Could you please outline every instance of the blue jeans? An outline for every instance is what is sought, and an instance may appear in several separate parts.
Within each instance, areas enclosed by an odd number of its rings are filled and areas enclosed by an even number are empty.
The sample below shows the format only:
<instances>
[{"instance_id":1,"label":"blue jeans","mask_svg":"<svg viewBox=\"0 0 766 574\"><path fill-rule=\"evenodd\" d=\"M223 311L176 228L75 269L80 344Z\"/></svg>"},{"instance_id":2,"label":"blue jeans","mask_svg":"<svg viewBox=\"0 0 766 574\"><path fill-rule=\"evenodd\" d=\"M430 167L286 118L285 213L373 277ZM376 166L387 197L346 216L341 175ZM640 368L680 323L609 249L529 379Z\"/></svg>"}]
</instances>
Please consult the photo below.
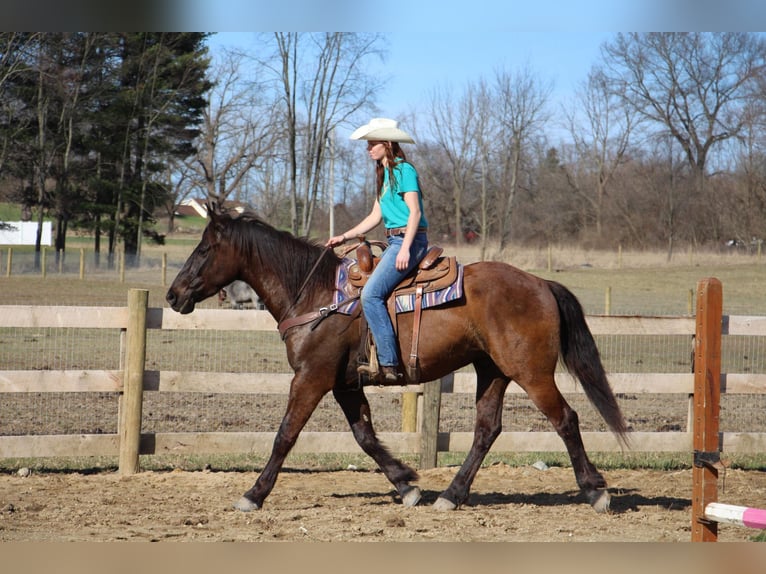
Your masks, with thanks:
<instances>
[{"instance_id":1,"label":"blue jeans","mask_svg":"<svg viewBox=\"0 0 766 574\"><path fill-rule=\"evenodd\" d=\"M403 236L392 236L388 238L388 247L383 251L381 258L361 292L361 304L376 346L379 365L384 366L398 366L397 341L388 311L386 302L395 287L410 271L416 267L426 254L428 245L427 233L421 232L416 234L410 249L410 256L409 267L405 270L400 271L396 269L395 260L401 248Z\"/></svg>"}]
</instances>

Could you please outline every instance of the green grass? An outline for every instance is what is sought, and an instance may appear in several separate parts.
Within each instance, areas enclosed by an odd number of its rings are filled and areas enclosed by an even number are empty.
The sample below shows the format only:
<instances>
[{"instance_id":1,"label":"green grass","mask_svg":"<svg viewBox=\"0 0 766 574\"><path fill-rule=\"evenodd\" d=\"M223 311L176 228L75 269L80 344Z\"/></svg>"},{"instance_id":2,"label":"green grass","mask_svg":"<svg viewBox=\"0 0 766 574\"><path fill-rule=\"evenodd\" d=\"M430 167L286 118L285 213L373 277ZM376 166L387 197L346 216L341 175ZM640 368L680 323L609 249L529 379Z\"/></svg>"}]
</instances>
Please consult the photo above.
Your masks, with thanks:
<instances>
[{"instance_id":1,"label":"green grass","mask_svg":"<svg viewBox=\"0 0 766 574\"><path fill-rule=\"evenodd\" d=\"M0 202L0 221L19 221L21 217L21 208L18 204L13 204Z\"/></svg>"},{"instance_id":2,"label":"green grass","mask_svg":"<svg viewBox=\"0 0 766 574\"><path fill-rule=\"evenodd\" d=\"M141 455L139 464L143 470L162 471L176 470L197 471L208 469L227 472L261 472L268 459L268 453L249 454ZM603 471L640 469L666 471L687 470L692 468L692 453L607 453L595 452L588 454L595 466ZM118 457L58 457L54 458L12 458L0 459L0 473L13 473L24 467L40 473L72 472L89 473L118 471ZM285 463L285 469L328 471L344 470L352 465L360 470L374 471L377 467L371 459L363 454L330 453L326 454L301 454L291 453ZM481 466L487 467L497 464L505 464L512 467L525 467L542 460L549 467L572 468L567 453L496 453L490 452ZM766 453L754 455L727 455L725 463L728 468L750 471L766 471ZM463 463L466 453L438 453L438 467L458 466ZM416 468L419 466L419 456L414 454L396 454L402 461Z\"/></svg>"},{"instance_id":3,"label":"green grass","mask_svg":"<svg viewBox=\"0 0 766 574\"><path fill-rule=\"evenodd\" d=\"M698 285L703 278L715 277L723 283L724 314L766 314L766 299L762 295L763 286L766 281L766 264L753 262L724 265L665 266L623 269L570 269L557 272L538 271L539 276L561 282L577 294L590 314L606 313L607 287L611 294L611 314L653 313L658 314L690 314L689 302L691 297L691 313L693 313Z\"/></svg>"}]
</instances>

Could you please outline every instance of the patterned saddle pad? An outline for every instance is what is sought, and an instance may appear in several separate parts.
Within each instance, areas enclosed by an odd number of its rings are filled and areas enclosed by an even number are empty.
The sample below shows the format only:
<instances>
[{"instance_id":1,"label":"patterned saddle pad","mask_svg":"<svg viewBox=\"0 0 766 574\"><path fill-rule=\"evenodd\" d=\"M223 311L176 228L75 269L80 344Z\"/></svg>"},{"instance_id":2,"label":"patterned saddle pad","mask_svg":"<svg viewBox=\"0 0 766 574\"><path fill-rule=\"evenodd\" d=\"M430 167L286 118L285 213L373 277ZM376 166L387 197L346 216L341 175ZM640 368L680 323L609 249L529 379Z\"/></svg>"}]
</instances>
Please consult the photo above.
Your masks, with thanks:
<instances>
[{"instance_id":1,"label":"patterned saddle pad","mask_svg":"<svg viewBox=\"0 0 766 574\"><path fill-rule=\"evenodd\" d=\"M349 315L354 313L360 303L358 299L350 303L341 305L346 301L359 295L359 288L352 284L349 277L352 269L356 267L357 261L351 258L344 258L342 262L338 267L336 273L336 287L333 303L338 306L338 312ZM463 295L463 264L456 263L457 267L456 278L452 283L439 289L425 292L422 297L422 309L436 307L460 299ZM396 313L408 312L413 311L415 304L415 291L408 290L411 292L403 293L394 292Z\"/></svg>"}]
</instances>

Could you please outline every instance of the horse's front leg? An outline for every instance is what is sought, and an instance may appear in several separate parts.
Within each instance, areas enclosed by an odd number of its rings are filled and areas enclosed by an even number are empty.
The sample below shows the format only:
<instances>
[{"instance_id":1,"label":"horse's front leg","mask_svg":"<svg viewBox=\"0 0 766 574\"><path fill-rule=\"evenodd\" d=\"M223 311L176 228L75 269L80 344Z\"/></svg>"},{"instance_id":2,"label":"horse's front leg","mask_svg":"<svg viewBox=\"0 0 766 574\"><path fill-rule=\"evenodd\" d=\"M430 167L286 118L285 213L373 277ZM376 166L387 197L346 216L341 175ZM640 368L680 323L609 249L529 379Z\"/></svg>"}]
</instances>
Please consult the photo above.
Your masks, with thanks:
<instances>
[{"instance_id":1,"label":"horse's front leg","mask_svg":"<svg viewBox=\"0 0 766 574\"><path fill-rule=\"evenodd\" d=\"M292 382L286 411L275 438L270 458L255 483L233 506L237 509L245 512L260 509L265 499L273 488L284 461L295 443L301 431L322 398L328 389L319 383L310 384L305 377L296 373Z\"/></svg>"},{"instance_id":2,"label":"horse's front leg","mask_svg":"<svg viewBox=\"0 0 766 574\"><path fill-rule=\"evenodd\" d=\"M336 388L333 392L335 398L342 409L348 421L355 439L365 453L373 459L387 478L394 486L401 497L403 506L413 507L420 501L421 491L417 486L413 486L409 483L418 479L416 471L391 455L378 439L374 430L368 401L362 390L345 390Z\"/></svg>"}]
</instances>

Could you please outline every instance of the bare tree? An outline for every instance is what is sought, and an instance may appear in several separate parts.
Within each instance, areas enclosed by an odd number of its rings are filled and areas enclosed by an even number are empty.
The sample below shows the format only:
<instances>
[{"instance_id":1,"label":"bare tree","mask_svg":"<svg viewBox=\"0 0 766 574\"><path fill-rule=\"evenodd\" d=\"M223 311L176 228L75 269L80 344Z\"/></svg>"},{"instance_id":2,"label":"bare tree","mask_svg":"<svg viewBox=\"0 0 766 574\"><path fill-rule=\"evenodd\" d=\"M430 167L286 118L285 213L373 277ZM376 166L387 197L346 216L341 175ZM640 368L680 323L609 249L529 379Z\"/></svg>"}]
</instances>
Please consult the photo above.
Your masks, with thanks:
<instances>
[{"instance_id":1,"label":"bare tree","mask_svg":"<svg viewBox=\"0 0 766 574\"><path fill-rule=\"evenodd\" d=\"M203 121L196 154L190 163L208 198L222 203L229 199L237 199L242 185L254 167L265 160L265 156L271 154L282 131L277 122L273 103L263 101L259 88L243 80L242 73L244 55L224 50L221 60L214 68L212 80L215 85L203 114Z\"/></svg>"},{"instance_id":2,"label":"bare tree","mask_svg":"<svg viewBox=\"0 0 766 574\"><path fill-rule=\"evenodd\" d=\"M477 87L477 120L480 124L477 128L477 143L480 165L480 188L479 195L480 199L479 222L480 248L480 258L483 262L487 256L490 235L491 205L488 171L494 147L493 142L494 137L490 122L492 105L489 89L485 82L481 81Z\"/></svg>"},{"instance_id":3,"label":"bare tree","mask_svg":"<svg viewBox=\"0 0 766 574\"><path fill-rule=\"evenodd\" d=\"M486 142L488 138L482 132L486 127L486 115L481 115L486 111L480 109L480 86L468 84L461 98L456 101L450 88L444 87L433 92L430 104L430 127L428 133L436 147L446 159L449 167L449 177L446 182L432 176L430 180L451 197L453 205L454 229L456 244L462 243L463 225L462 221L465 196L471 186L476 182L481 163L481 151L480 142ZM423 169L429 170L427 161Z\"/></svg>"},{"instance_id":4,"label":"bare tree","mask_svg":"<svg viewBox=\"0 0 766 574\"><path fill-rule=\"evenodd\" d=\"M362 108L371 106L375 91L383 85L383 79L372 77L365 66L370 57L382 55L381 36L377 34L335 33L304 34L300 33L275 33L274 38L277 48L276 61L264 63L278 77L281 88L289 167L289 185L291 192L291 225L294 233L308 234L327 162L325 155L331 132Z\"/></svg>"},{"instance_id":5,"label":"bare tree","mask_svg":"<svg viewBox=\"0 0 766 574\"><path fill-rule=\"evenodd\" d=\"M745 242L755 242L754 248L766 235L766 174L766 73L765 71L761 90L762 96L755 99L745 112L745 125L739 140L739 145L736 149L734 157L735 167L739 182L739 193L738 202L732 214L737 222L733 230L733 238Z\"/></svg>"},{"instance_id":6,"label":"bare tree","mask_svg":"<svg viewBox=\"0 0 766 574\"><path fill-rule=\"evenodd\" d=\"M167 200L164 205L165 212L168 217L167 232L172 233L175 229L175 218L176 206L192 194L194 190L201 186L195 176L193 161L180 161L170 158L167 163L167 167L163 175L163 180L155 182L164 190Z\"/></svg>"},{"instance_id":7,"label":"bare tree","mask_svg":"<svg viewBox=\"0 0 766 574\"><path fill-rule=\"evenodd\" d=\"M511 216L514 205L514 199L519 185L525 145L529 143L541 130L548 117L546 106L552 88L540 80L526 67L514 74L501 70L496 73L493 89L493 119L499 128L495 144L502 154L498 159L500 172L497 202L499 247L502 252L510 239Z\"/></svg>"},{"instance_id":8,"label":"bare tree","mask_svg":"<svg viewBox=\"0 0 766 574\"><path fill-rule=\"evenodd\" d=\"M766 65L766 40L759 34L730 32L716 33L641 33L619 34L614 41L604 44L602 50L606 73L617 95L646 119L662 126L680 145L693 174L696 190L709 209L710 222L714 224L719 218L714 198L704 197L704 185L711 152L716 146L742 133L744 116L742 111L753 95L755 85Z\"/></svg>"},{"instance_id":9,"label":"bare tree","mask_svg":"<svg viewBox=\"0 0 766 574\"><path fill-rule=\"evenodd\" d=\"M570 133L577 156L576 163L570 165L566 171L571 187L590 209L597 239L602 239L605 200L617 170L624 161L635 122L635 113L632 108L624 106L622 99L615 96L608 91L607 80L598 69L593 69L589 75L587 80L576 93L574 108L566 112Z\"/></svg>"},{"instance_id":10,"label":"bare tree","mask_svg":"<svg viewBox=\"0 0 766 574\"><path fill-rule=\"evenodd\" d=\"M7 98L3 97L6 82L11 81L28 67L33 54L37 51L38 42L42 33L0 32L0 105L6 120L8 129L0 131L0 173L2 173L7 153L20 129L18 125L19 120L15 111L16 105Z\"/></svg>"}]
</instances>

